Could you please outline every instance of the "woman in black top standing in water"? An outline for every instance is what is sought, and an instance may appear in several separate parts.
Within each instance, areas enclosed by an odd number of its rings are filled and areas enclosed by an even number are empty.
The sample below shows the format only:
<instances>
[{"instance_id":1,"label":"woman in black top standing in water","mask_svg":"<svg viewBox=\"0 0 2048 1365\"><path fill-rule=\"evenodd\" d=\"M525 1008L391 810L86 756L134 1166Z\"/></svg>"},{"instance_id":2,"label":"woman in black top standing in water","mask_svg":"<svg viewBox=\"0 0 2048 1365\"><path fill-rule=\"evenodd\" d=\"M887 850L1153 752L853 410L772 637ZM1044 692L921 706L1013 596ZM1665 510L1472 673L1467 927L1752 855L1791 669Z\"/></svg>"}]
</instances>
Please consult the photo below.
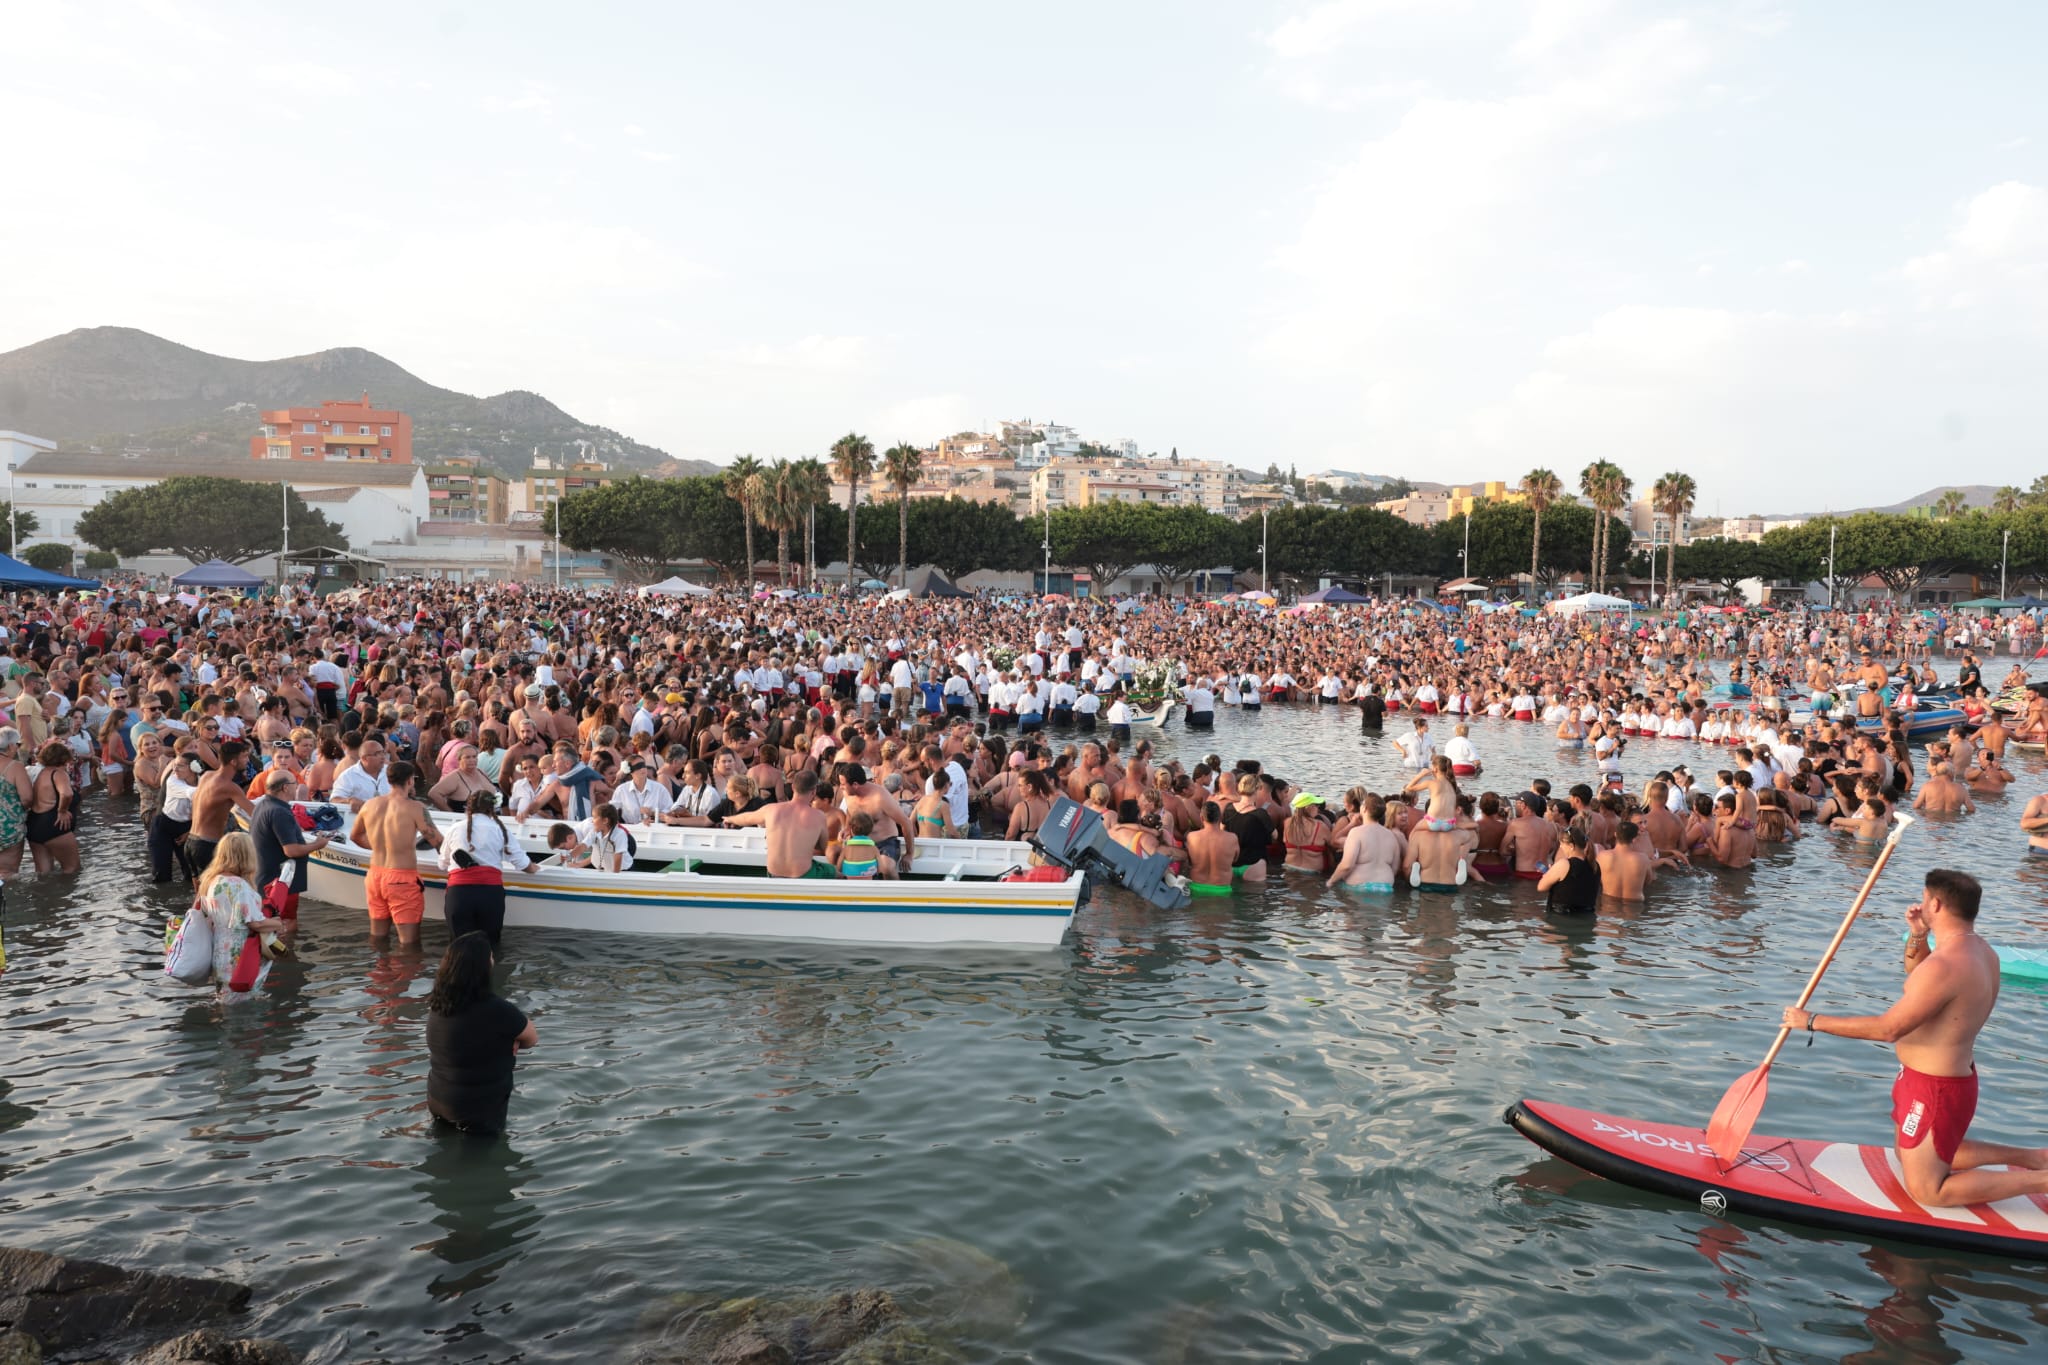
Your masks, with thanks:
<instances>
[{"instance_id":1,"label":"woman in black top standing in water","mask_svg":"<svg viewBox=\"0 0 2048 1365\"><path fill-rule=\"evenodd\" d=\"M456 936L443 955L428 1002L427 1038L430 1055L428 1106L436 1118L472 1134L496 1134L505 1128L516 1055L537 1045L536 1029L521 1009L494 993L490 977L494 962L489 939L480 931Z\"/></svg>"},{"instance_id":2,"label":"woman in black top standing in water","mask_svg":"<svg viewBox=\"0 0 2048 1365\"><path fill-rule=\"evenodd\" d=\"M1599 868L1589 854L1586 833L1575 825L1563 831L1558 859L1545 872L1538 883L1538 888L1548 892L1547 910L1555 912L1572 913L1590 913L1596 909L1602 886Z\"/></svg>"}]
</instances>

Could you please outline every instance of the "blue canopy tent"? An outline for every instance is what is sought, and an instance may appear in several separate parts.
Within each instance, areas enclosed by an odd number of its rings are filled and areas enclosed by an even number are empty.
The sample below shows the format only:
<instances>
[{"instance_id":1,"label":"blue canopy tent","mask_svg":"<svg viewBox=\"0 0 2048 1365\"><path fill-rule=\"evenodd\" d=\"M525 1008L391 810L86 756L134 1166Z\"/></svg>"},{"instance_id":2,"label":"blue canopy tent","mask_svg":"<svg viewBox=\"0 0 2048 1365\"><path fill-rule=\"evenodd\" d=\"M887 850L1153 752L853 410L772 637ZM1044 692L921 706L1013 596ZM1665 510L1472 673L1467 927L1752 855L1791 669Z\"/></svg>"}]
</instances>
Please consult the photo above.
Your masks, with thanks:
<instances>
[{"instance_id":1,"label":"blue canopy tent","mask_svg":"<svg viewBox=\"0 0 2048 1365\"><path fill-rule=\"evenodd\" d=\"M178 587L204 589L223 589L252 593L264 586L265 580L241 567L216 558L173 577L172 583Z\"/></svg>"},{"instance_id":2,"label":"blue canopy tent","mask_svg":"<svg viewBox=\"0 0 2048 1365\"><path fill-rule=\"evenodd\" d=\"M0 587L52 590L70 589L95 590L102 586L99 580L76 578L47 571L25 563L5 554L0 554Z\"/></svg>"},{"instance_id":3,"label":"blue canopy tent","mask_svg":"<svg viewBox=\"0 0 2048 1365\"><path fill-rule=\"evenodd\" d=\"M1302 603L1315 603L1331 605L1365 604L1369 599L1339 586L1334 585L1303 596L1297 600Z\"/></svg>"}]
</instances>

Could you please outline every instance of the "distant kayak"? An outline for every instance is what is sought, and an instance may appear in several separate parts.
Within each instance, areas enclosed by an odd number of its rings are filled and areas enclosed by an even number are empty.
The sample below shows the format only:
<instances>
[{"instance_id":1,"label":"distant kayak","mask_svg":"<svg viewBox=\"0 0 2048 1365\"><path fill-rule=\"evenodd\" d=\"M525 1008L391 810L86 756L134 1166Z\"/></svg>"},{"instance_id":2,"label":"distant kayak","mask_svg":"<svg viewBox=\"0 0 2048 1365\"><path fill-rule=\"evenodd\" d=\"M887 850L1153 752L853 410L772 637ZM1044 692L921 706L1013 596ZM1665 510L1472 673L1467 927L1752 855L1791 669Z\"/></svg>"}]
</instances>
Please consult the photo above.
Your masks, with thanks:
<instances>
[{"instance_id":1,"label":"distant kayak","mask_svg":"<svg viewBox=\"0 0 2048 1365\"><path fill-rule=\"evenodd\" d=\"M1508 1108L1504 1120L1540 1147L1596 1175L1681 1200L1717 1217L1735 1213L1853 1234L2033 1260L2048 1260L2048 1196L2018 1196L1985 1205L1930 1210L1906 1194L1895 1153L1888 1147L1759 1136L1750 1137L1738 1162L1724 1172L1701 1128L1631 1119L1526 1098Z\"/></svg>"}]
</instances>

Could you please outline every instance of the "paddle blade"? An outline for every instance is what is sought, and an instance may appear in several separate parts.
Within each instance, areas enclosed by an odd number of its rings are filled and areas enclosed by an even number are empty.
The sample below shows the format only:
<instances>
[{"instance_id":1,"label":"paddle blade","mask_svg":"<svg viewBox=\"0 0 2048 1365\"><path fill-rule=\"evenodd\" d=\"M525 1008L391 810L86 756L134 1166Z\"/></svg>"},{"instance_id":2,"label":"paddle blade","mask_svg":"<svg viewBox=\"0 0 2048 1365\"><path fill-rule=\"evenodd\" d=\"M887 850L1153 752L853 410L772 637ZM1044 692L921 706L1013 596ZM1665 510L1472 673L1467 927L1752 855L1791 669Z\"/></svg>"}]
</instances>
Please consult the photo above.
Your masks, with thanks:
<instances>
[{"instance_id":1,"label":"paddle blade","mask_svg":"<svg viewBox=\"0 0 2048 1365\"><path fill-rule=\"evenodd\" d=\"M1724 1170L1739 1160L1767 1098L1769 1064L1765 1063L1738 1078L1727 1091L1711 1117L1707 1130L1707 1143Z\"/></svg>"}]
</instances>

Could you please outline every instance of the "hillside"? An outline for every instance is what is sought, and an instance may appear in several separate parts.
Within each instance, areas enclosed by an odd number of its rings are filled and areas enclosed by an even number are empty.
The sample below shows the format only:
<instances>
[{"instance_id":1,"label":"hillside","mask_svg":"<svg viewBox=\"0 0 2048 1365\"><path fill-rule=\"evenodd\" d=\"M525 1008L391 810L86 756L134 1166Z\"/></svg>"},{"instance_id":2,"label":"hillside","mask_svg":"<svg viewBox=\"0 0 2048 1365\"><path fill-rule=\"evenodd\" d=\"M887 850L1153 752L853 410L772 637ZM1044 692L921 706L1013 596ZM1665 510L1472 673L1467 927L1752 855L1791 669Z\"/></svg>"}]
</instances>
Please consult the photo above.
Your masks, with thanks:
<instances>
[{"instance_id":1,"label":"hillside","mask_svg":"<svg viewBox=\"0 0 2048 1365\"><path fill-rule=\"evenodd\" d=\"M1990 506L1998 490L1994 485L1941 485L1929 489L1905 500L1884 506L1837 509L1831 515L1844 516L1857 511L1874 511L1896 514L1935 504L1952 488L1965 494L1965 505L1972 508ZM1810 518L1831 514L1818 511L1809 511L1798 515Z\"/></svg>"},{"instance_id":2,"label":"hillside","mask_svg":"<svg viewBox=\"0 0 2048 1365\"><path fill-rule=\"evenodd\" d=\"M481 398L437 387L374 352L350 346L276 360L252 361L213 355L128 327L80 329L0 355L0 426L52 438L69 447L141 448L173 456L245 456L261 410L369 394L375 403L407 411L414 421L415 459L424 464L470 453L508 474L528 468L534 452L562 458L588 454L622 469L706 474L715 467L700 461L676 461L613 430L579 421L536 393L517 390Z\"/></svg>"}]
</instances>

